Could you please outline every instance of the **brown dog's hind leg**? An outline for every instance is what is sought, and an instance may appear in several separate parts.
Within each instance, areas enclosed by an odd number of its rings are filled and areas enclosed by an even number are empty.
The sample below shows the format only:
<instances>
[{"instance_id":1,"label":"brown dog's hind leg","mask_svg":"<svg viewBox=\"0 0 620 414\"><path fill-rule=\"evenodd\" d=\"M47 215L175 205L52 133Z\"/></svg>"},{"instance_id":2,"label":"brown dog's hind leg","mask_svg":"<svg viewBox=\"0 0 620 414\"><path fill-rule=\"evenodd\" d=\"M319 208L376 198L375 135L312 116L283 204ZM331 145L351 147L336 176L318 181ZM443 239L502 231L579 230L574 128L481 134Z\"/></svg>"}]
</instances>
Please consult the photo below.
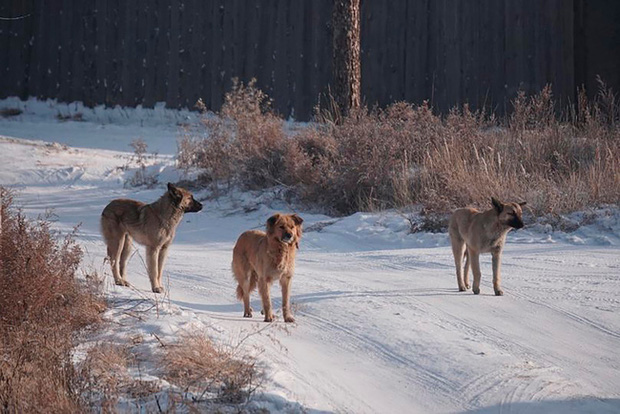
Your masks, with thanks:
<instances>
[{"instance_id":1,"label":"brown dog's hind leg","mask_svg":"<svg viewBox=\"0 0 620 414\"><path fill-rule=\"evenodd\" d=\"M469 280L470 264L469 258L466 250L464 254L465 263L463 271L463 277L465 288L468 289L471 287Z\"/></svg>"},{"instance_id":2,"label":"brown dog's hind leg","mask_svg":"<svg viewBox=\"0 0 620 414\"><path fill-rule=\"evenodd\" d=\"M119 267L121 282L122 280L122 285L127 286L129 285L127 281L127 263L131 254L132 250L132 238L127 233L124 237L123 247L120 256L120 263Z\"/></svg>"},{"instance_id":3,"label":"brown dog's hind leg","mask_svg":"<svg viewBox=\"0 0 620 414\"><path fill-rule=\"evenodd\" d=\"M107 251L109 260L111 264L112 272L116 285L124 286L128 286L127 282L122 279L121 274L120 268L121 256L124 245L124 236L122 236L112 240L108 240Z\"/></svg>"},{"instance_id":4,"label":"brown dog's hind leg","mask_svg":"<svg viewBox=\"0 0 620 414\"><path fill-rule=\"evenodd\" d=\"M451 237L451 242L454 259L456 270L457 285L460 292L466 290L465 282L464 284L463 280L462 269L463 271L462 261L466 246L464 241L454 236Z\"/></svg>"}]
</instances>

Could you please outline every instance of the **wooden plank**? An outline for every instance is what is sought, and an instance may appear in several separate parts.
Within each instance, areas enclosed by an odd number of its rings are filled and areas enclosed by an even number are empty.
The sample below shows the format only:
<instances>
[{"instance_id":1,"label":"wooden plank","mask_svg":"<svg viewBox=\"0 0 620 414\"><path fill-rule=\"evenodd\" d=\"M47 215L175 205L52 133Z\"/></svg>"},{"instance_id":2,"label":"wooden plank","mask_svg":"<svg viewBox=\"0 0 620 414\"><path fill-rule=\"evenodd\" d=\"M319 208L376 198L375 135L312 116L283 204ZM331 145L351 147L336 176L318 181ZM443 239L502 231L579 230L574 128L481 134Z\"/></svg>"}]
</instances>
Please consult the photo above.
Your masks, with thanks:
<instances>
[{"instance_id":1,"label":"wooden plank","mask_svg":"<svg viewBox=\"0 0 620 414\"><path fill-rule=\"evenodd\" d=\"M242 72L242 77L247 81L258 76L258 69L257 60L259 59L258 52L259 39L261 30L262 30L260 16L262 5L261 1L254 1L252 2L247 2L247 8L245 11L245 20L244 24L246 37L244 43L245 49Z\"/></svg>"},{"instance_id":2,"label":"wooden plank","mask_svg":"<svg viewBox=\"0 0 620 414\"><path fill-rule=\"evenodd\" d=\"M29 16L17 21L21 24L18 25L18 30L20 42L20 57L23 67L20 78L20 83L17 85L18 89L18 96L22 99L26 100L29 96L29 76L31 60L31 56L33 52L33 30L36 17L31 3L25 2L19 2L18 11L20 16Z\"/></svg>"},{"instance_id":3,"label":"wooden plank","mask_svg":"<svg viewBox=\"0 0 620 414\"><path fill-rule=\"evenodd\" d=\"M72 19L72 36L73 44L69 52L71 53L70 68L70 75L68 89L69 92L68 101L77 101L84 102L85 95L84 90L90 86L85 81L85 29L84 25L88 18L86 15L87 11L86 4L88 0L74 2L71 11Z\"/></svg>"},{"instance_id":4,"label":"wooden plank","mask_svg":"<svg viewBox=\"0 0 620 414\"><path fill-rule=\"evenodd\" d=\"M298 35L301 39L300 58L301 67L298 74L296 88L296 92L302 99L300 108L296 106L296 119L301 120L306 120L311 118L313 114L313 109L318 101L318 96L312 91L312 81L316 77L316 73L313 67L313 57L311 52L313 31L312 24L312 1L302 1L303 8L300 13L301 20L297 29Z\"/></svg>"},{"instance_id":5,"label":"wooden plank","mask_svg":"<svg viewBox=\"0 0 620 414\"><path fill-rule=\"evenodd\" d=\"M7 79L9 83L5 86L11 91L11 95L15 95L23 99L27 98L27 93L26 89L28 64L30 53L30 39L33 17L29 5L23 2L12 2L12 6L7 16L15 17L31 15L17 20L3 21L7 24L9 32L9 57L8 62L10 62Z\"/></svg>"},{"instance_id":6,"label":"wooden plank","mask_svg":"<svg viewBox=\"0 0 620 414\"><path fill-rule=\"evenodd\" d=\"M179 0L171 0L170 5L170 33L169 37L170 41L170 47L168 72L167 81L166 106L170 108L175 108L179 107L179 90L180 48L180 39L179 39L181 30L180 25L180 4Z\"/></svg>"},{"instance_id":7,"label":"wooden plank","mask_svg":"<svg viewBox=\"0 0 620 414\"><path fill-rule=\"evenodd\" d=\"M273 83L273 92L272 96L274 103L274 108L282 114L286 114L288 110L286 103L287 88L286 51L286 16L287 2L283 1L277 1L277 8L273 10L278 14L275 24L274 73L272 81Z\"/></svg>"},{"instance_id":8,"label":"wooden plank","mask_svg":"<svg viewBox=\"0 0 620 414\"><path fill-rule=\"evenodd\" d=\"M199 25L200 29L201 45L200 50L200 96L207 108L212 108L211 102L212 86L211 65L213 50L212 40L213 26L213 0L202 2L203 8L204 23Z\"/></svg>"},{"instance_id":9,"label":"wooden plank","mask_svg":"<svg viewBox=\"0 0 620 414\"><path fill-rule=\"evenodd\" d=\"M293 17L294 1L288 1L286 4L284 20L284 29L285 33L284 42L285 47L284 54L285 85L284 89L285 95L284 100L282 103L283 110L282 115L289 119L294 112L294 76L293 74L294 66L295 45L293 39Z\"/></svg>"},{"instance_id":10,"label":"wooden plank","mask_svg":"<svg viewBox=\"0 0 620 414\"><path fill-rule=\"evenodd\" d=\"M115 91L118 87L116 83L117 81L117 59L115 54L118 49L119 45L116 44L117 35L118 16L119 0L110 0L107 7L105 21L105 51L102 57L104 66L105 79L104 77L105 103L106 106L113 106L116 102L116 95Z\"/></svg>"},{"instance_id":11,"label":"wooden plank","mask_svg":"<svg viewBox=\"0 0 620 414\"><path fill-rule=\"evenodd\" d=\"M202 41L202 33L200 29L204 18L204 10L206 2L198 0L199 1L191 1L188 10L188 22L186 23L190 29L188 33L190 38L188 42L185 46L188 48L187 57L187 68L185 88L183 92L185 96L186 106L191 109L194 108L197 101L201 96L201 73L202 57L201 53Z\"/></svg>"},{"instance_id":12,"label":"wooden plank","mask_svg":"<svg viewBox=\"0 0 620 414\"><path fill-rule=\"evenodd\" d=\"M97 85L96 84L96 54L95 49L97 42L96 24L97 18L96 0L87 0L84 6L85 12L82 18L83 34L83 50L82 60L83 70L81 84L82 99L84 104L89 107L94 107L97 103L95 97Z\"/></svg>"},{"instance_id":13,"label":"wooden plank","mask_svg":"<svg viewBox=\"0 0 620 414\"><path fill-rule=\"evenodd\" d=\"M49 40L48 55L48 75L46 93L47 98L57 98L57 86L60 76L60 53L59 49L60 43L60 31L57 24L51 24L47 26L47 35ZM61 8L56 5L47 4L49 2L46 2L46 6L48 6L48 18L53 22L60 22L62 17L60 13Z\"/></svg>"},{"instance_id":14,"label":"wooden plank","mask_svg":"<svg viewBox=\"0 0 620 414\"><path fill-rule=\"evenodd\" d=\"M191 64L191 56L192 26L192 15L194 12L194 2L191 0L182 0L179 5L179 20L180 24L179 33L179 96L178 107L190 107L194 105L190 103L191 99L189 95L193 95L190 80L192 71Z\"/></svg>"},{"instance_id":15,"label":"wooden plank","mask_svg":"<svg viewBox=\"0 0 620 414\"><path fill-rule=\"evenodd\" d=\"M222 10L221 30L222 36L221 40L222 58L220 69L220 78L222 93L223 95L231 89L232 79L235 76L234 67L235 36L233 22L234 17L235 1L229 0L223 3Z\"/></svg>"},{"instance_id":16,"label":"wooden plank","mask_svg":"<svg viewBox=\"0 0 620 414\"><path fill-rule=\"evenodd\" d=\"M42 27L46 18L43 12L43 4L35 2L34 1L32 11L33 26L32 33L32 43L28 76L28 94L34 97L38 97L40 93L41 83L43 76L43 70L42 65L45 54L44 41L44 34ZM1 23L0 25L0 31L2 30ZM0 48L2 47L0 39Z\"/></svg>"},{"instance_id":17,"label":"wooden plank","mask_svg":"<svg viewBox=\"0 0 620 414\"><path fill-rule=\"evenodd\" d=\"M73 0L63 0L60 12L60 17L58 29L60 33L60 36L58 48L60 60L60 68L57 80L58 80L56 92L55 96L62 102L67 102L70 97L71 69L71 65L73 41L72 30L73 32L72 21L73 13L71 13Z\"/></svg>"},{"instance_id":18,"label":"wooden plank","mask_svg":"<svg viewBox=\"0 0 620 414\"><path fill-rule=\"evenodd\" d=\"M145 46L145 62L143 80L144 78L144 93L142 103L143 107L151 108L155 106L157 93L156 77L157 69L157 52L161 46L162 35L159 20L159 2L162 0L146 0L146 32L144 36Z\"/></svg>"},{"instance_id":19,"label":"wooden plank","mask_svg":"<svg viewBox=\"0 0 620 414\"><path fill-rule=\"evenodd\" d=\"M223 102L223 87L224 77L222 73L223 56L222 45L223 16L224 14L224 0L214 0L212 6L212 18L213 24L211 44L212 53L211 58L211 90L210 109L218 112Z\"/></svg>"},{"instance_id":20,"label":"wooden plank","mask_svg":"<svg viewBox=\"0 0 620 414\"><path fill-rule=\"evenodd\" d=\"M463 3L457 0L446 1L446 6L444 12L444 35L445 67L444 90L443 94L444 100L442 110L447 112L452 108L461 104L460 88L461 72L461 64L459 41L461 34L461 30L458 17L461 12L461 7Z\"/></svg>"},{"instance_id":21,"label":"wooden plank","mask_svg":"<svg viewBox=\"0 0 620 414\"><path fill-rule=\"evenodd\" d=\"M96 11L95 16L95 35L96 39L95 52L95 79L94 84L95 88L94 95L94 101L98 104L106 104L106 86L107 82L106 63L106 57L108 36L106 35L108 31L108 0L95 0Z\"/></svg>"},{"instance_id":22,"label":"wooden plank","mask_svg":"<svg viewBox=\"0 0 620 414\"><path fill-rule=\"evenodd\" d=\"M149 29L152 25L152 3L147 0L136 0L135 27L136 32L134 65L134 75L133 82L134 92L132 97L133 105L144 105L144 100L146 89L146 80L148 71L147 50L149 43Z\"/></svg>"},{"instance_id":23,"label":"wooden plank","mask_svg":"<svg viewBox=\"0 0 620 414\"><path fill-rule=\"evenodd\" d=\"M159 0L157 12L158 14L157 26L155 30L158 34L157 38L156 61L155 67L156 71L154 83L156 89L155 98L155 102L165 102L167 97L167 81L170 47L170 19L171 7L169 1L165 0Z\"/></svg>"},{"instance_id":24,"label":"wooden plank","mask_svg":"<svg viewBox=\"0 0 620 414\"><path fill-rule=\"evenodd\" d=\"M9 62L10 22L11 21L0 21L0 61L5 62ZM7 63L0 67L0 96L2 99L11 95L11 91L9 88L9 71L11 70L11 66ZM7 2L0 2L0 13L5 16L10 16L10 4Z\"/></svg>"},{"instance_id":25,"label":"wooden plank","mask_svg":"<svg viewBox=\"0 0 620 414\"><path fill-rule=\"evenodd\" d=\"M119 103L123 106L134 106L135 86L134 81L136 72L135 68L138 60L136 54L136 32L135 28L136 2L133 1L122 2L122 7L120 13L122 20L119 24L120 34L120 48L119 52L121 72L119 79L120 84L119 97Z\"/></svg>"},{"instance_id":26,"label":"wooden plank","mask_svg":"<svg viewBox=\"0 0 620 414\"><path fill-rule=\"evenodd\" d=\"M271 72L273 65L273 37L271 33L275 19L275 13L271 13L275 4L274 0L268 0L259 2L258 24L261 29L259 33L257 45L257 59L255 72L255 76L257 80L257 86L271 97L274 89L271 80Z\"/></svg>"},{"instance_id":27,"label":"wooden plank","mask_svg":"<svg viewBox=\"0 0 620 414\"><path fill-rule=\"evenodd\" d=\"M292 116L296 119L307 119L311 108L309 104L309 98L304 92L304 85L307 80L304 76L304 39L305 25L304 14L306 1L294 2L290 3L291 19L291 42L292 47L291 60L291 72Z\"/></svg>"},{"instance_id":28,"label":"wooden plank","mask_svg":"<svg viewBox=\"0 0 620 414\"><path fill-rule=\"evenodd\" d=\"M16 38L18 37L17 30L17 20L10 20L8 21L2 21L3 26L7 29L8 35L6 50L6 58L5 62L10 62L10 65L7 65L5 74L3 76L5 83L4 87L7 92L7 96L16 96L18 93L16 86L20 65L19 56L19 44ZM13 2L8 4L6 15L11 17L18 16L19 11L16 8L18 2Z\"/></svg>"}]
</instances>

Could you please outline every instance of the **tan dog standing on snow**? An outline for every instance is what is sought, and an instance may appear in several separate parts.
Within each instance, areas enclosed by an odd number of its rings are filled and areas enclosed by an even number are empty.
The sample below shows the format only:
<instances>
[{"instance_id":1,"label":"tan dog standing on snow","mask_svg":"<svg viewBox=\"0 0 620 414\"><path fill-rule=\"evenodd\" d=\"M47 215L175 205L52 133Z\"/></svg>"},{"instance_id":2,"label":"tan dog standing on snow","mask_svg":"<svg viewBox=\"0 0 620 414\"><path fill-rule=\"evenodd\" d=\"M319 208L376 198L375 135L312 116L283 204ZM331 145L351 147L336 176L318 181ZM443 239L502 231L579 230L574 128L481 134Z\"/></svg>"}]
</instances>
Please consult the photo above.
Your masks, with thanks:
<instances>
[{"instance_id":1,"label":"tan dog standing on snow","mask_svg":"<svg viewBox=\"0 0 620 414\"><path fill-rule=\"evenodd\" d=\"M117 199L110 202L104 209L101 216L101 229L107 248L107 254L110 261L116 285L128 286L126 279L127 262L132 250L132 239L146 247L146 259L147 269L153 292L161 294L164 290L162 283L162 275L168 249L174 238L177 227L185 212L199 212L202 208L202 204L194 199L193 195L189 191L168 183L166 193L153 203L147 204L138 201L126 199Z\"/></svg>"},{"instance_id":2,"label":"tan dog standing on snow","mask_svg":"<svg viewBox=\"0 0 620 414\"><path fill-rule=\"evenodd\" d=\"M479 294L481 275L479 257L481 253L492 253L493 283L495 295L500 296L504 294L501 288L501 257L507 234L512 228L519 229L524 226L522 219L522 207L527 203L504 203L492 197L493 208L483 212L470 208L464 208L456 210L451 217L449 225L449 231L456 269L457 280L459 291L466 291L469 287L469 272L470 264L474 275L473 288L473 294ZM461 260L466 259L464 267Z\"/></svg>"},{"instance_id":3,"label":"tan dog standing on snow","mask_svg":"<svg viewBox=\"0 0 620 414\"><path fill-rule=\"evenodd\" d=\"M295 322L290 309L290 295L292 279L294 272L296 249L298 249L301 236L303 219L296 214L286 215L278 213L269 218L266 223L266 232L256 230L246 231L239 237L233 250L232 270L238 285L236 292L239 300L243 300L244 306L244 317L252 317L252 309L250 305L250 294L257 286L261 297L265 322L272 322L274 318L270 295L270 286L274 281L279 280L282 290L282 309L285 322Z\"/></svg>"}]
</instances>

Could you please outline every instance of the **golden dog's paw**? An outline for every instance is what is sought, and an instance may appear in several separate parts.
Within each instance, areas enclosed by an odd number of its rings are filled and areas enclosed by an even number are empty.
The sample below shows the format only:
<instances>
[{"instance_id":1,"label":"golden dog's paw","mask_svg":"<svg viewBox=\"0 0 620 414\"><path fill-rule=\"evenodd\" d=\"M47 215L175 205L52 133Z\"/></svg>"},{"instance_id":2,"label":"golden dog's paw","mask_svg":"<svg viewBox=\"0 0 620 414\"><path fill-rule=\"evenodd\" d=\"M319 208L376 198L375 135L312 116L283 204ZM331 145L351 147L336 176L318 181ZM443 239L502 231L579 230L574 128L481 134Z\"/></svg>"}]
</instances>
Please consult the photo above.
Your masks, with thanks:
<instances>
[{"instance_id":1,"label":"golden dog's paw","mask_svg":"<svg viewBox=\"0 0 620 414\"><path fill-rule=\"evenodd\" d=\"M478 288L473 288L473 293L477 295L480 293L480 289Z\"/></svg>"},{"instance_id":2,"label":"golden dog's paw","mask_svg":"<svg viewBox=\"0 0 620 414\"><path fill-rule=\"evenodd\" d=\"M498 296L503 296L504 293L503 290L499 289L500 290L495 290L495 295Z\"/></svg>"},{"instance_id":3,"label":"golden dog's paw","mask_svg":"<svg viewBox=\"0 0 620 414\"><path fill-rule=\"evenodd\" d=\"M129 286L129 283L127 281L123 280L115 280L115 284L121 286L127 286L125 287Z\"/></svg>"},{"instance_id":4,"label":"golden dog's paw","mask_svg":"<svg viewBox=\"0 0 620 414\"><path fill-rule=\"evenodd\" d=\"M251 311L249 312L244 312L244 313L243 317L246 318L252 318L253 316L252 317L252 313Z\"/></svg>"},{"instance_id":5,"label":"golden dog's paw","mask_svg":"<svg viewBox=\"0 0 620 414\"><path fill-rule=\"evenodd\" d=\"M272 312L270 315L266 315L264 319L264 322L273 322L275 318L275 316Z\"/></svg>"},{"instance_id":6,"label":"golden dog's paw","mask_svg":"<svg viewBox=\"0 0 620 414\"><path fill-rule=\"evenodd\" d=\"M294 317L290 315L286 315L285 317L284 315L284 321L288 323L292 323L295 322L295 318Z\"/></svg>"},{"instance_id":7,"label":"golden dog's paw","mask_svg":"<svg viewBox=\"0 0 620 414\"><path fill-rule=\"evenodd\" d=\"M164 288L162 287L156 287L151 290L155 293L162 293L164 292Z\"/></svg>"}]
</instances>

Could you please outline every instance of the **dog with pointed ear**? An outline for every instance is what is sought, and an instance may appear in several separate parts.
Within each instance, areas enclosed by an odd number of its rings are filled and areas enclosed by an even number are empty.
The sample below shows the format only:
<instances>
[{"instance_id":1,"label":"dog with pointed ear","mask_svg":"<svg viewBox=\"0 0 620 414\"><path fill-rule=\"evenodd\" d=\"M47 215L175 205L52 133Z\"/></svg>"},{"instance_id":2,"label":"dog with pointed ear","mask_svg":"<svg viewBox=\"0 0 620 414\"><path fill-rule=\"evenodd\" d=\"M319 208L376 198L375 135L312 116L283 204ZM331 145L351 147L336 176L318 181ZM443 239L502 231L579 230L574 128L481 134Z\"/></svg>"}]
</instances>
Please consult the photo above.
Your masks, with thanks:
<instances>
[{"instance_id":1,"label":"dog with pointed ear","mask_svg":"<svg viewBox=\"0 0 620 414\"><path fill-rule=\"evenodd\" d=\"M244 232L238 239L233 250L232 272L237 282L237 297L244 302L244 317L252 317L252 309L250 305L250 294L257 286L261 297L265 322L270 322L274 320L270 295L270 285L278 279L282 289L282 309L285 322L295 322L290 309L290 296L292 279L294 272L296 251L301 240L303 219L298 214L284 214L276 213L266 221L266 231L252 230Z\"/></svg>"},{"instance_id":2,"label":"dog with pointed ear","mask_svg":"<svg viewBox=\"0 0 620 414\"><path fill-rule=\"evenodd\" d=\"M501 257L508 232L514 229L520 229L524 227L522 216L522 208L527 202L503 202L491 196L491 208L483 212L472 208L457 209L451 216L449 226L449 232L456 269L457 283L459 291L465 291L470 288L469 279L470 266L474 276L473 289L474 294L480 294L480 283L481 275L479 261L479 254L484 253L492 253L493 281L494 292L498 296L502 296L504 292L501 288ZM466 259L463 267L463 259Z\"/></svg>"},{"instance_id":3,"label":"dog with pointed ear","mask_svg":"<svg viewBox=\"0 0 620 414\"><path fill-rule=\"evenodd\" d=\"M154 293L162 293L164 289L162 282L163 269L167 256L168 250L175 236L177 227L180 223L185 213L198 212L203 208L202 204L194 198L191 192L168 182L166 192L155 202L147 204L135 200L119 199L111 201L102 212L100 221L102 234L107 247L107 254L112 268L112 272L116 284L122 286L129 286L127 279L127 263L131 256L133 241L145 246L147 271L151 282L151 288Z\"/></svg>"}]
</instances>

